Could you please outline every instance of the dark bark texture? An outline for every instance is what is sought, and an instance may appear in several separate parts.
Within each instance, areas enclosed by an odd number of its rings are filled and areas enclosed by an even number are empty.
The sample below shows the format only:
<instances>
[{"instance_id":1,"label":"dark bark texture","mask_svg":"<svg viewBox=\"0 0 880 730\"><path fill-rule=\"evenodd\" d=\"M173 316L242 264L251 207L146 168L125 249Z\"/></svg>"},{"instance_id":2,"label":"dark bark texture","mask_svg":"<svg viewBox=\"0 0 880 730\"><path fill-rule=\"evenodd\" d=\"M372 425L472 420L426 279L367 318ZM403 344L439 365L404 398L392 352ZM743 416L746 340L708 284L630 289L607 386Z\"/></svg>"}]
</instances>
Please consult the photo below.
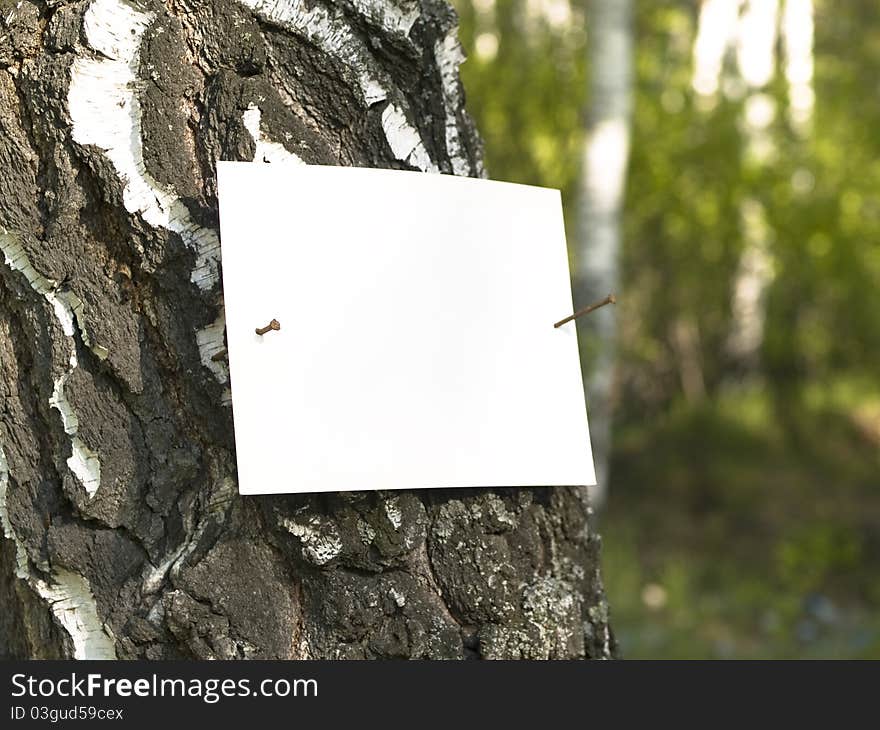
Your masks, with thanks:
<instances>
[{"instance_id":1,"label":"dark bark texture","mask_svg":"<svg viewBox=\"0 0 880 730\"><path fill-rule=\"evenodd\" d=\"M463 107L454 13L441 0L105 0L0 2L0 657L230 658L536 658L609 657L613 650L598 562L599 538L590 530L583 490L575 488L455 490L246 497L237 494L228 376L223 356L223 315L214 160L296 161L482 175L480 142Z\"/></svg>"}]
</instances>

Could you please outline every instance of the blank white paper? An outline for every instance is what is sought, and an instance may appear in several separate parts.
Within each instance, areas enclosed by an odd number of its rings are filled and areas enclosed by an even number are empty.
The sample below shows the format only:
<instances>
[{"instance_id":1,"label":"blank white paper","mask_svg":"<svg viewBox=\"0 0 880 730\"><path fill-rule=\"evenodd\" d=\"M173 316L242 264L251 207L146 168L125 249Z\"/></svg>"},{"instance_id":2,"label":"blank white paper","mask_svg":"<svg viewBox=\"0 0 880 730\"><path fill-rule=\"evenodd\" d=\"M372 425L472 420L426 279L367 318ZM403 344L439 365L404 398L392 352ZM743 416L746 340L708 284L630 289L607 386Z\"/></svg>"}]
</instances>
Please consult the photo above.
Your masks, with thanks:
<instances>
[{"instance_id":1,"label":"blank white paper","mask_svg":"<svg viewBox=\"0 0 880 730\"><path fill-rule=\"evenodd\" d=\"M224 297L240 493L249 494L449 487L588 485L595 483L575 326L573 322L556 329L552 324L573 311L569 269L559 191L442 175L372 169L220 161L218 169ZM282 328L259 337L254 330L276 318Z\"/></svg>"}]
</instances>

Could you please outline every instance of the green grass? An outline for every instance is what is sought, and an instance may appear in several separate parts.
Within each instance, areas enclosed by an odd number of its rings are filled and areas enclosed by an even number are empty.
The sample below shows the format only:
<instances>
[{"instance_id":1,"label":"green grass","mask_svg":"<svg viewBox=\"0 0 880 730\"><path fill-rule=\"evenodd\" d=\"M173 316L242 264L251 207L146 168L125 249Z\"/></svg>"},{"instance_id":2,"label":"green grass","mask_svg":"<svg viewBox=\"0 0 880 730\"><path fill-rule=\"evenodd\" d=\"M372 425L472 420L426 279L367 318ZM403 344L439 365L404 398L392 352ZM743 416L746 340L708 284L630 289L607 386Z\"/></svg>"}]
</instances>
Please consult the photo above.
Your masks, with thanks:
<instances>
[{"instance_id":1,"label":"green grass","mask_svg":"<svg viewBox=\"0 0 880 730\"><path fill-rule=\"evenodd\" d=\"M805 391L785 402L775 402L759 389L734 392L698 406L678 405L660 418L629 418L617 428L611 494L600 523L605 542L604 571L616 631L625 657L687 658L880 657L880 422L880 394L863 383L841 383Z\"/></svg>"}]
</instances>

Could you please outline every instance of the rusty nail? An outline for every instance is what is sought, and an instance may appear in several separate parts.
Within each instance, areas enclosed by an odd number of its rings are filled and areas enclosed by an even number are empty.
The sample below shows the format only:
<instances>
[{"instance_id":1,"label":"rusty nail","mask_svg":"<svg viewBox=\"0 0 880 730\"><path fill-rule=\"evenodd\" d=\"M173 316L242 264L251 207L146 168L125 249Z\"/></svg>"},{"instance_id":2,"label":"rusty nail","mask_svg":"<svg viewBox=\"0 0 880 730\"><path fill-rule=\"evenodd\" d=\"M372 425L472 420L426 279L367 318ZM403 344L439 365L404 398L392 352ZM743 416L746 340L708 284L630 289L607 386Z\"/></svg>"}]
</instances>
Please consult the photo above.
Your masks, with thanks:
<instances>
[{"instance_id":1,"label":"rusty nail","mask_svg":"<svg viewBox=\"0 0 880 730\"><path fill-rule=\"evenodd\" d=\"M256 328L255 333L262 336L270 331L277 331L281 328L280 324L277 319L272 319L269 324L264 327Z\"/></svg>"},{"instance_id":2,"label":"rusty nail","mask_svg":"<svg viewBox=\"0 0 880 730\"><path fill-rule=\"evenodd\" d=\"M554 324L554 328L559 328L560 326L581 316L589 313L599 308L608 304L613 304L617 301L615 295L609 294L607 297L590 305L559 321Z\"/></svg>"}]
</instances>

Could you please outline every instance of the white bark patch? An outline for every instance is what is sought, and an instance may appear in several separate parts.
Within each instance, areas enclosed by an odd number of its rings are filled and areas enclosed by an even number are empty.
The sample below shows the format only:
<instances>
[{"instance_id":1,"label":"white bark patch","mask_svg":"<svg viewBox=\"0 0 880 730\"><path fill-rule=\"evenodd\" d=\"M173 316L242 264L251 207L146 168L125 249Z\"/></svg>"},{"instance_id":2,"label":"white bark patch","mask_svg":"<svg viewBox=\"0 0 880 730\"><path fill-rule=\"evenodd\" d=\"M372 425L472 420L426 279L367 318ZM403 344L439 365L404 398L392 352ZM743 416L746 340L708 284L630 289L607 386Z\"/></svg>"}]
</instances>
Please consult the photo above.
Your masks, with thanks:
<instances>
[{"instance_id":1,"label":"white bark patch","mask_svg":"<svg viewBox=\"0 0 880 730\"><path fill-rule=\"evenodd\" d=\"M406 597L401 593L393 587L389 589L388 594L399 608L405 607L406 603Z\"/></svg>"},{"instance_id":2,"label":"white bark patch","mask_svg":"<svg viewBox=\"0 0 880 730\"><path fill-rule=\"evenodd\" d=\"M357 530L361 540L364 545L370 545L376 537L376 532L369 523L359 518L357 522Z\"/></svg>"},{"instance_id":3,"label":"white bark patch","mask_svg":"<svg viewBox=\"0 0 880 730\"><path fill-rule=\"evenodd\" d=\"M72 65L68 104L73 125L72 136L77 143L99 147L112 164L123 183L123 202L127 211L140 215L148 224L177 233L186 245L196 252L197 260L190 279L202 289L211 288L218 280L219 240L216 233L195 223L186 207L174 192L159 184L146 170L143 154L141 127L141 108L137 97L139 52L142 35L154 17L153 13L140 12L120 0L93 0L85 15L84 28L87 42L101 57L77 57Z\"/></svg>"},{"instance_id":4,"label":"white bark patch","mask_svg":"<svg viewBox=\"0 0 880 730\"><path fill-rule=\"evenodd\" d=\"M252 103L243 114L243 124L254 140L256 147L253 161L271 163L290 162L302 165L304 161L299 157L285 148L282 144L269 140L263 137L260 126L261 114L259 107Z\"/></svg>"},{"instance_id":5,"label":"white bark patch","mask_svg":"<svg viewBox=\"0 0 880 730\"><path fill-rule=\"evenodd\" d=\"M399 498L395 495L384 500L384 507L387 518L395 530L399 529L402 523L402 514L399 505Z\"/></svg>"},{"instance_id":6,"label":"white bark patch","mask_svg":"<svg viewBox=\"0 0 880 730\"><path fill-rule=\"evenodd\" d=\"M9 518L7 506L7 495L9 474L8 469L8 463L1 443L0 446L0 526L6 539L12 542L15 548L15 574L17 578L25 580L29 578L27 554L22 544L17 538Z\"/></svg>"},{"instance_id":7,"label":"white bark patch","mask_svg":"<svg viewBox=\"0 0 880 730\"><path fill-rule=\"evenodd\" d=\"M41 275L31 264L22 246L15 235L4 229L0 229L0 248L4 254L5 264L13 270L23 274L31 288L46 299L52 307L65 335L71 338L74 334L74 313L68 304L57 293L54 288L54 282Z\"/></svg>"},{"instance_id":8,"label":"white bark patch","mask_svg":"<svg viewBox=\"0 0 880 730\"><path fill-rule=\"evenodd\" d=\"M54 381L53 392L49 400L50 407L55 409L60 413L65 433L71 437L71 455L67 460L67 465L83 486L91 499L100 485L100 462L97 454L87 447L78 436L79 426L79 420L64 392L66 382L77 366L77 361L75 353L71 353L70 360L70 369Z\"/></svg>"},{"instance_id":9,"label":"white bark patch","mask_svg":"<svg viewBox=\"0 0 880 730\"><path fill-rule=\"evenodd\" d=\"M372 60L372 54L358 35L320 4L310 8L304 0L238 0L265 20L292 31L308 40L329 55L350 67L356 75L363 102L368 107L387 99L390 82ZM389 104L382 116L383 128L391 148L397 158L423 171L436 172L440 171L430 157L417 130L409 122L405 114L397 105ZM407 5L405 10L391 10L375 0L363 0L356 4L358 10L373 22L392 32L408 34L419 13L414 3Z\"/></svg>"},{"instance_id":10,"label":"white bark patch","mask_svg":"<svg viewBox=\"0 0 880 730\"><path fill-rule=\"evenodd\" d=\"M486 497L487 512L495 521L511 528L515 528L517 524L516 514L508 510L503 500L497 495L490 493Z\"/></svg>"},{"instance_id":11,"label":"white bark patch","mask_svg":"<svg viewBox=\"0 0 880 730\"><path fill-rule=\"evenodd\" d=\"M228 381L228 368L226 363L221 360L213 360L214 356L225 349L224 339L225 325L225 310L221 308L219 315L213 323L197 331L196 336L201 361L206 368L212 371L219 382L224 383Z\"/></svg>"},{"instance_id":12,"label":"white bark patch","mask_svg":"<svg viewBox=\"0 0 880 730\"><path fill-rule=\"evenodd\" d=\"M338 556L342 551L342 542L335 524L317 517L311 517L306 525L295 522L288 518L281 519L281 526L291 534L300 539L302 546L303 556L310 562L319 566L324 565Z\"/></svg>"},{"instance_id":13,"label":"white bark patch","mask_svg":"<svg viewBox=\"0 0 880 730\"><path fill-rule=\"evenodd\" d=\"M50 582L40 579L33 581L34 586L39 594L49 605L56 619L70 636L74 647L74 659L116 659L114 640L98 616L96 603L87 579L81 575L62 569L53 571Z\"/></svg>"},{"instance_id":14,"label":"white bark patch","mask_svg":"<svg viewBox=\"0 0 880 730\"><path fill-rule=\"evenodd\" d=\"M462 106L459 82L459 67L465 58L457 36L458 28L453 28L442 41L438 41L435 46L435 55L441 75L443 96L446 115L445 132L447 151L452 163L454 174L466 176L470 171L470 166L461 141L457 116L457 112Z\"/></svg>"},{"instance_id":15,"label":"white bark patch","mask_svg":"<svg viewBox=\"0 0 880 730\"><path fill-rule=\"evenodd\" d=\"M89 497L93 498L100 485L100 462L98 456L85 445L78 436L79 420L64 392L64 385L78 365L75 346L72 340L75 332L74 321L80 322L78 315L82 308L81 302L73 294L71 299L57 293L52 282L35 270L18 239L4 229L0 229L0 248L3 252L5 264L13 270L22 273L32 289L45 298L52 307L66 337L71 338L71 348L69 358L69 368L59 377L53 381L53 392L48 404L60 413L64 429L71 442L71 455L67 460L68 467L84 487ZM75 300L77 307L76 311L69 302Z\"/></svg>"},{"instance_id":16,"label":"white bark patch","mask_svg":"<svg viewBox=\"0 0 880 730\"><path fill-rule=\"evenodd\" d=\"M15 574L17 578L27 581L35 591L48 605L57 621L70 637L73 645L75 659L116 659L114 639L98 617L97 605L86 577L61 569L53 571L49 580L32 576L29 570L27 554L16 534L9 518L7 506L7 495L9 475L5 453L0 445L0 525L4 535L15 547L16 563Z\"/></svg>"},{"instance_id":17,"label":"white bark patch","mask_svg":"<svg viewBox=\"0 0 880 730\"><path fill-rule=\"evenodd\" d=\"M150 595L156 592L161 586L167 574L172 567L184 554L192 543L187 541L184 542L157 566L149 565L145 571L141 590L144 595Z\"/></svg>"},{"instance_id":18,"label":"white bark patch","mask_svg":"<svg viewBox=\"0 0 880 730\"><path fill-rule=\"evenodd\" d=\"M106 347L92 342L92 341L85 323L83 302L73 292L67 291L61 291L56 294L57 299L64 303L72 314L78 327L85 346L91 350L99 359L104 360L108 357L109 351Z\"/></svg>"},{"instance_id":19,"label":"white bark patch","mask_svg":"<svg viewBox=\"0 0 880 730\"><path fill-rule=\"evenodd\" d=\"M428 172L440 172L430 157L417 130L410 124L404 112L394 104L389 104L384 110L382 116L382 123L384 132L395 157L421 170Z\"/></svg>"}]
</instances>

